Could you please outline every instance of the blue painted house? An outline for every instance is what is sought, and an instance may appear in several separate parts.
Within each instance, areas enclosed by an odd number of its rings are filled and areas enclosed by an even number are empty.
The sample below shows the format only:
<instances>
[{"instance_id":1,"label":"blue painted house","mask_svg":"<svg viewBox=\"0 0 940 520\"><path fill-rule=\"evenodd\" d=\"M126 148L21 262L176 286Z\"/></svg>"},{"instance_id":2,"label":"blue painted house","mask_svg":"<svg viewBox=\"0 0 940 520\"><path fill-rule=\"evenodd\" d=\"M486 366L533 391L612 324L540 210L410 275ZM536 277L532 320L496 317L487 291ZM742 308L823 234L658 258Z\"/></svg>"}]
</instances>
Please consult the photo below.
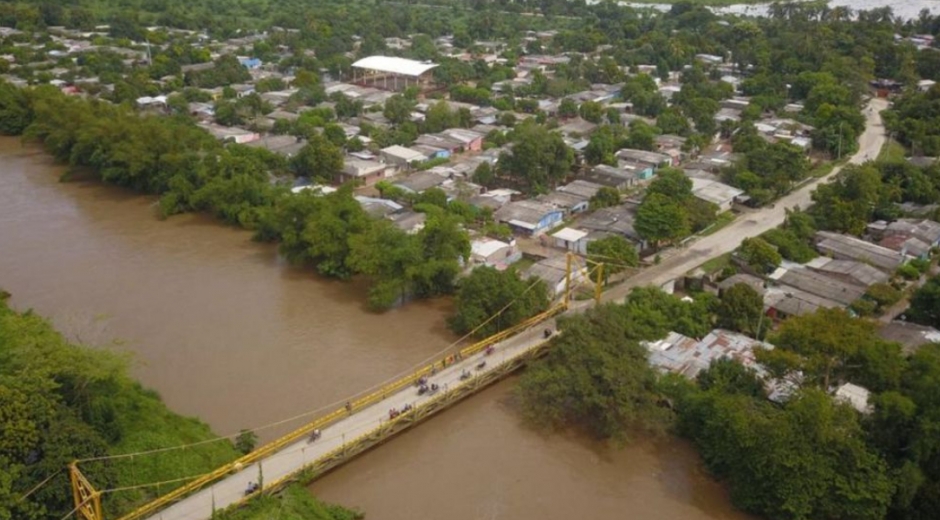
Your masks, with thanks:
<instances>
[{"instance_id":1,"label":"blue painted house","mask_svg":"<svg viewBox=\"0 0 940 520\"><path fill-rule=\"evenodd\" d=\"M642 181L651 179L655 175L655 171L662 166L668 166L672 164L672 159L669 155L650 151L631 149L620 149L616 155L620 167L633 172L638 180Z\"/></svg>"},{"instance_id":2,"label":"blue painted house","mask_svg":"<svg viewBox=\"0 0 940 520\"><path fill-rule=\"evenodd\" d=\"M240 58L239 61L242 65L250 70L260 68L263 64L261 60L257 58Z\"/></svg>"},{"instance_id":3,"label":"blue painted house","mask_svg":"<svg viewBox=\"0 0 940 520\"><path fill-rule=\"evenodd\" d=\"M565 211L550 204L544 202L532 200L509 202L494 213L494 218L499 222L507 224L516 232L530 236L538 236L557 225L564 217Z\"/></svg>"}]
</instances>

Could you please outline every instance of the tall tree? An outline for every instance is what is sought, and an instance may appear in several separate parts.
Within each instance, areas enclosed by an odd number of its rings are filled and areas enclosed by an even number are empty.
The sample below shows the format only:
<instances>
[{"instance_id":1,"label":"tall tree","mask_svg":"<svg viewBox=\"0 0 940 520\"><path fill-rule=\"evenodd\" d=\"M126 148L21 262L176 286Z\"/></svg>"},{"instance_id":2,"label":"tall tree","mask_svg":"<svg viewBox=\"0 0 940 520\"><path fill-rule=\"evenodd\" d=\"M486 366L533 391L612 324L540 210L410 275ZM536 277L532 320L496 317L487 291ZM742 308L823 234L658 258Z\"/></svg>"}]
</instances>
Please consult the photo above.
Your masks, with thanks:
<instances>
[{"instance_id":1,"label":"tall tree","mask_svg":"<svg viewBox=\"0 0 940 520\"><path fill-rule=\"evenodd\" d=\"M588 243L587 248L588 258L604 265L605 284L611 275L619 273L628 268L637 266L639 261L637 252L633 245L620 235L611 235Z\"/></svg>"},{"instance_id":2,"label":"tall tree","mask_svg":"<svg viewBox=\"0 0 940 520\"><path fill-rule=\"evenodd\" d=\"M653 193L644 198L637 211L635 224L635 228L640 236L654 244L658 244L662 242L672 242L689 234L690 230L687 212L678 202L660 193Z\"/></svg>"},{"instance_id":3,"label":"tall tree","mask_svg":"<svg viewBox=\"0 0 940 520\"><path fill-rule=\"evenodd\" d=\"M486 337L512 326L548 308L549 302L548 290L543 281L536 279L522 280L514 269L499 271L490 267L485 266L476 268L466 277L460 280L455 299L455 313L448 321L450 328L458 334L474 333L477 337Z\"/></svg>"},{"instance_id":4,"label":"tall tree","mask_svg":"<svg viewBox=\"0 0 940 520\"><path fill-rule=\"evenodd\" d=\"M875 324L865 320L854 318L842 309L819 309L815 313L791 318L785 322L769 340L777 347L773 350L757 352L758 358L775 374L781 376L793 376L799 373L804 385L817 386L824 390L851 381L877 391L895 388L899 385L904 364L898 345L881 340L877 334Z\"/></svg>"},{"instance_id":5,"label":"tall tree","mask_svg":"<svg viewBox=\"0 0 940 520\"><path fill-rule=\"evenodd\" d=\"M717 326L744 333L756 338L762 338L770 324L763 314L763 296L747 284L739 283L725 290L721 296L721 303L718 308L717 315Z\"/></svg>"},{"instance_id":6,"label":"tall tree","mask_svg":"<svg viewBox=\"0 0 940 520\"><path fill-rule=\"evenodd\" d=\"M518 388L525 415L536 424L548 428L555 428L565 425L575 425L600 438L625 439L638 430L659 431L668 420L668 412L658 404L659 396L656 386L656 375L646 361L646 349L635 340L628 339L630 333L624 320L617 318L619 310L602 308L589 310L587 314L568 318L560 324L563 334L556 339L545 360L528 369Z\"/></svg>"},{"instance_id":7,"label":"tall tree","mask_svg":"<svg viewBox=\"0 0 940 520\"><path fill-rule=\"evenodd\" d=\"M911 304L906 314L911 321L922 324L934 327L940 327L940 275L932 278L915 292L911 300Z\"/></svg>"},{"instance_id":8,"label":"tall tree","mask_svg":"<svg viewBox=\"0 0 940 520\"><path fill-rule=\"evenodd\" d=\"M760 237L745 238L742 242L738 252L742 260L759 273L768 274L772 272L779 266L782 261L782 257L775 247Z\"/></svg>"},{"instance_id":9,"label":"tall tree","mask_svg":"<svg viewBox=\"0 0 940 520\"><path fill-rule=\"evenodd\" d=\"M309 141L291 161L294 172L299 176L303 176L324 181L329 181L343 168L343 156L341 150L325 136L317 134L311 136Z\"/></svg>"},{"instance_id":10,"label":"tall tree","mask_svg":"<svg viewBox=\"0 0 940 520\"><path fill-rule=\"evenodd\" d=\"M498 163L502 172L526 185L531 191L545 191L569 175L574 161L574 153L564 142L558 133L550 132L543 126L539 125L530 119L514 128L512 132L512 140L513 144L511 152L502 154Z\"/></svg>"},{"instance_id":11,"label":"tall tree","mask_svg":"<svg viewBox=\"0 0 940 520\"><path fill-rule=\"evenodd\" d=\"M347 262L350 268L373 278L373 283L369 293L369 305L375 309L386 309L406 300L411 290L410 272L421 259L420 245L415 237L406 233L387 220L376 221L365 233L352 236L349 240L350 250Z\"/></svg>"}]
</instances>

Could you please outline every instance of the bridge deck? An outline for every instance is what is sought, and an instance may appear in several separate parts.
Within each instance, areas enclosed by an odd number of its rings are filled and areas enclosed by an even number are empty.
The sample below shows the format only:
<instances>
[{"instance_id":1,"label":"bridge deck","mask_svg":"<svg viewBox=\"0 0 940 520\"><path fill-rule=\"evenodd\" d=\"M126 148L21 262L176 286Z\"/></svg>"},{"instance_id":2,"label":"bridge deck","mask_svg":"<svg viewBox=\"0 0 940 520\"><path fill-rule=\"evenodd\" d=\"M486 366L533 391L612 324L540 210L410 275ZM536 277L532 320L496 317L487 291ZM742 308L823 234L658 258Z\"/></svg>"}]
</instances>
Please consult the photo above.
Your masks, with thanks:
<instances>
[{"instance_id":1,"label":"bridge deck","mask_svg":"<svg viewBox=\"0 0 940 520\"><path fill-rule=\"evenodd\" d=\"M305 468L326 471L358 453L424 417L472 392L483 383L493 381L510 366L515 366L545 343L544 330L549 327L554 331L554 323L546 321L547 317L537 321L528 328L494 345L494 352L487 356L484 351L470 355L428 376L428 382L440 385L440 391L432 396L418 396L415 386L409 385L349 414L342 413L341 417L322 427L320 438L311 442L305 437L291 443L258 461L228 475L150 516L149 520L210 520L214 509L222 509L243 501L249 483L263 481L265 490L276 488ZM417 412L400 416L393 421L389 420L389 409L399 409L410 403ZM463 370L469 370L473 376L467 380L459 379ZM478 371L475 366L485 360L487 365ZM364 447L360 441L364 439L375 439Z\"/></svg>"}]
</instances>

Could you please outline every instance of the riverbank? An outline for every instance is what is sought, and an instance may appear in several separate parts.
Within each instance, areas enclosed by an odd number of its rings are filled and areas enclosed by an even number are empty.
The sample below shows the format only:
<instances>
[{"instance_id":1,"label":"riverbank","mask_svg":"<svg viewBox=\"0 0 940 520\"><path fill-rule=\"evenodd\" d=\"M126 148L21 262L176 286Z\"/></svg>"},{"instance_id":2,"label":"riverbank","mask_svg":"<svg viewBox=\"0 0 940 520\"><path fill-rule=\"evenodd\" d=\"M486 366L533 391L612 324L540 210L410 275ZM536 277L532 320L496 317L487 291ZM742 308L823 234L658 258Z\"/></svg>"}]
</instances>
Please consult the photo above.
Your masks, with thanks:
<instances>
[{"instance_id":1,"label":"riverbank","mask_svg":"<svg viewBox=\"0 0 940 520\"><path fill-rule=\"evenodd\" d=\"M381 314L365 312L363 285L328 281L280 261L274 247L250 241L250 234L199 215L181 215L163 222L154 218L152 198L96 182L57 182L64 168L34 147L24 147L18 138L0 138L0 221L0 284L13 293L12 304L18 309L35 308L68 336L133 354L132 374L160 393L171 410L199 417L222 435L269 423L259 434L263 442L296 427L318 409L327 408L376 383L394 378L448 346L455 339L442 325L451 310L445 300L418 302ZM651 520L741 520L749 517L732 509L724 489L705 475L699 458L687 443L669 437L654 445L639 443L619 449L568 435L545 437L525 427L510 402L514 379L502 383L321 478L310 487L324 501L380 513L383 520L448 517L454 520L474 520L492 511L513 518L555 518L586 513L607 519L630 509Z\"/></svg>"},{"instance_id":2,"label":"riverbank","mask_svg":"<svg viewBox=\"0 0 940 520\"><path fill-rule=\"evenodd\" d=\"M124 513L168 490L182 485L186 478L206 472L238 456L228 439L219 439L204 422L171 412L155 392L143 387L128 375L127 358L107 351L67 342L45 319L30 311L16 312L3 299L0 304L0 414L9 422L4 426L0 454L0 481L12 482L9 490L16 498L36 486L40 488L25 501L0 500L0 517L25 518L40 510L38 518L60 518L72 509L68 480L61 470L74 460L84 461L79 466L98 491L112 490L104 495L103 506L109 516ZM147 452L185 444L190 448L163 452L158 458ZM57 470L59 475L42 486L43 478Z\"/></svg>"},{"instance_id":3,"label":"riverbank","mask_svg":"<svg viewBox=\"0 0 940 520\"><path fill-rule=\"evenodd\" d=\"M301 486L291 485L275 496L260 496L252 499L243 507L223 511L215 516L215 520L359 520L366 518L364 514L319 501L305 489Z\"/></svg>"}]
</instances>

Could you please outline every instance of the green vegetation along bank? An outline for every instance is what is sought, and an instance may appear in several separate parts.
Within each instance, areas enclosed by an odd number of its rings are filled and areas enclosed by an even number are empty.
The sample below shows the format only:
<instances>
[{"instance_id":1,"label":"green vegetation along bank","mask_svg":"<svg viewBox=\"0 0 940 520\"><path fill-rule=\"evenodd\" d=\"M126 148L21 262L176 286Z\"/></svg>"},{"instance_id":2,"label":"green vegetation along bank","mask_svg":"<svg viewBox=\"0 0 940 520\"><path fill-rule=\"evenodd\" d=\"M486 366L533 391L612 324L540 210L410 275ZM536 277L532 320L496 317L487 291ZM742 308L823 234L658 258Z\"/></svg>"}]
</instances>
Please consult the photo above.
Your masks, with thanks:
<instances>
[{"instance_id":1,"label":"green vegetation along bank","mask_svg":"<svg viewBox=\"0 0 940 520\"><path fill-rule=\"evenodd\" d=\"M216 515L214 520L361 520L365 516L361 513L321 502L314 497L304 487L297 485L290 485L277 495L269 496L261 496L253 499L245 506L224 511Z\"/></svg>"},{"instance_id":2,"label":"green vegetation along bank","mask_svg":"<svg viewBox=\"0 0 940 520\"><path fill-rule=\"evenodd\" d=\"M111 458L118 455L199 443L216 438L207 425L195 419L180 416L168 410L157 394L128 377L128 358L103 349L69 343L44 319L30 311L16 312L4 300L0 301L0 520L60 520L74 508L66 468L73 460L92 459L79 465L97 489L104 492L103 504L109 517L123 513L182 484L179 479L204 474L240 455L231 441L223 439L182 450L164 452L157 456L142 455L131 458ZM340 514L341 510L294 498L293 510L311 512L306 518L354 518ZM319 510L331 512L332 516L315 516ZM119 488L134 488L126 491L105 492ZM163 481L161 486L148 485Z\"/></svg>"},{"instance_id":3,"label":"green vegetation along bank","mask_svg":"<svg viewBox=\"0 0 940 520\"><path fill-rule=\"evenodd\" d=\"M874 322L852 317L846 311L829 309L790 319L767 337L774 350L757 350L757 359L773 377L793 383L792 394L781 402L770 402L764 383L753 370L729 359L716 361L693 382L676 375L661 375L647 364L647 351L639 342L661 338L670 330L700 338L717 325L748 331L748 323L737 318L750 313L761 314L761 300L736 293L724 302L709 294L697 294L690 303L652 288L634 291L622 305L609 304L561 322L563 332L545 358L529 367L517 388L526 415L537 425L548 428L578 428L598 438L623 442L632 436L671 431L693 440L711 473L728 484L733 502L743 510L773 520L837 520L932 520L940 508L940 440L935 433L940 423L940 344L928 344L905 356L899 345L879 339ZM871 413L860 413L829 395L828 390L849 380L871 389Z\"/></svg>"}]
</instances>

